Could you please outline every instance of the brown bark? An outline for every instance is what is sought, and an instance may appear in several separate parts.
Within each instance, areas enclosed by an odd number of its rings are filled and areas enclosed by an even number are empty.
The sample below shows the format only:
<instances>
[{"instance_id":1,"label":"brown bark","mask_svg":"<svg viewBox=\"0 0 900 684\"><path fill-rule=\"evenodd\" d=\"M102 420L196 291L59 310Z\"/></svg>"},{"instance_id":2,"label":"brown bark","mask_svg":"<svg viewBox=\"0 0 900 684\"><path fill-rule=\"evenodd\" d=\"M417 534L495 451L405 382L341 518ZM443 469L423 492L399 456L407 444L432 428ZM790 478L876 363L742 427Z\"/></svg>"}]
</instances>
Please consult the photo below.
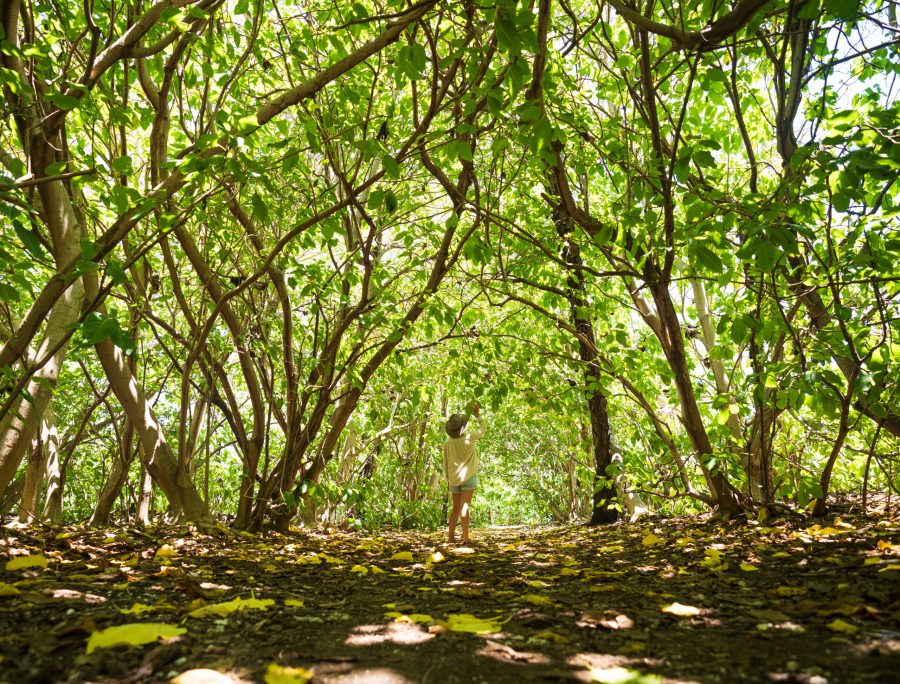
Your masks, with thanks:
<instances>
[{"instance_id":1,"label":"brown bark","mask_svg":"<svg viewBox=\"0 0 900 684\"><path fill-rule=\"evenodd\" d=\"M676 313L667 284L656 280L650 287L662 326L666 329L669 345L665 353L668 362L673 373L682 411L682 417L685 429L700 461L704 463L713 456L714 451L705 428L690 378L681 326ZM707 472L707 482L712 496L722 515L727 516L734 514L738 508L736 493L720 470L715 469L711 472ZM658 274L651 274L648 280L653 281Z\"/></svg>"},{"instance_id":2,"label":"brown bark","mask_svg":"<svg viewBox=\"0 0 900 684\"><path fill-rule=\"evenodd\" d=\"M138 503L135 515L135 523L146 526L150 524L151 520L153 493L153 481L147 468L142 464Z\"/></svg>"},{"instance_id":3,"label":"brown bark","mask_svg":"<svg viewBox=\"0 0 900 684\"><path fill-rule=\"evenodd\" d=\"M637 28L669 39L677 46L684 50L697 50L701 52L714 49L721 43L737 33L760 11L768 4L771 0L741 0L735 4L731 10L714 21L710 21L706 27L699 31L692 31L658 22L634 9L621 0L607 0L620 16Z\"/></svg>"},{"instance_id":4,"label":"brown bark","mask_svg":"<svg viewBox=\"0 0 900 684\"><path fill-rule=\"evenodd\" d=\"M64 481L64 465L60 459L59 438L55 423L55 416L51 407L45 413L42 439L46 453L46 483L45 502L41 517L46 522L53 525L61 524L62 512Z\"/></svg>"},{"instance_id":5,"label":"brown bark","mask_svg":"<svg viewBox=\"0 0 900 684\"><path fill-rule=\"evenodd\" d=\"M606 397L600 385L600 371L593 323L587 307L587 297L580 246L573 238L575 222L560 204L551 211L554 227L562 246L562 258L566 266L566 297L568 301L570 322L577 332L580 358L584 366L585 395L591 428L592 453L595 470L590 524L605 524L617 520L617 492L608 471L612 461L611 439ZM546 65L547 43L550 18L550 0L541 0L538 12L538 54L535 59L528 96L537 102L542 114L546 115L542 82ZM565 175L562 165L562 147L557 143L554 149L554 164L545 164L544 180L549 194L556 199L565 194L559 183L559 177Z\"/></svg>"},{"instance_id":6,"label":"brown bark","mask_svg":"<svg viewBox=\"0 0 900 684\"><path fill-rule=\"evenodd\" d=\"M130 419L126 417L123 436L117 452L113 455L111 467L105 482L98 496L89 524L95 527L103 527L108 524L112 509L127 479L130 466L134 456L132 445L134 433L134 427Z\"/></svg>"},{"instance_id":7,"label":"brown bark","mask_svg":"<svg viewBox=\"0 0 900 684\"><path fill-rule=\"evenodd\" d=\"M34 440L28 458L24 483L19 505L18 516L20 522L29 523L40 519L39 510L41 487L44 478L45 466L45 452L40 437Z\"/></svg>"},{"instance_id":8,"label":"brown bark","mask_svg":"<svg viewBox=\"0 0 900 684\"><path fill-rule=\"evenodd\" d=\"M202 498L184 468L180 468L176 457L166 439L164 431L142 389L137 383L120 350L108 339L94 345L113 392L132 422L142 447L141 452L142 462L151 476L164 492L172 507L176 519L203 522L208 521L208 512Z\"/></svg>"}]
</instances>

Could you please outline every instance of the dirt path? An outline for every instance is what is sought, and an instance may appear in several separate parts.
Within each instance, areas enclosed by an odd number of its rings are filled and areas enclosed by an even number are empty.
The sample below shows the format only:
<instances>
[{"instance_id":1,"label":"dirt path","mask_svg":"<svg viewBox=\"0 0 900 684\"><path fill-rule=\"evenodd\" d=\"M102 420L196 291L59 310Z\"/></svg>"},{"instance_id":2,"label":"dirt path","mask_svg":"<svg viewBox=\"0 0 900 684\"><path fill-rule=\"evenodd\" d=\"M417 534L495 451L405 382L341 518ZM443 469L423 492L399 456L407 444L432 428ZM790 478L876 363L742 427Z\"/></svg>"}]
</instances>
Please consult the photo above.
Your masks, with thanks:
<instances>
[{"instance_id":1,"label":"dirt path","mask_svg":"<svg viewBox=\"0 0 900 684\"><path fill-rule=\"evenodd\" d=\"M508 681L687 682L900 682L900 527L894 522L847 518L818 525L802 522L772 526L706 526L698 519L657 520L598 529L579 527L477 530L474 549L448 548L435 533L238 535L216 538L184 529L87 531L0 531L0 556L14 563L0 577L0 682L174 682L181 684L321 682L504 682ZM105 628L141 622L148 644L102 647ZM146 622L187 631L158 641Z\"/></svg>"}]
</instances>

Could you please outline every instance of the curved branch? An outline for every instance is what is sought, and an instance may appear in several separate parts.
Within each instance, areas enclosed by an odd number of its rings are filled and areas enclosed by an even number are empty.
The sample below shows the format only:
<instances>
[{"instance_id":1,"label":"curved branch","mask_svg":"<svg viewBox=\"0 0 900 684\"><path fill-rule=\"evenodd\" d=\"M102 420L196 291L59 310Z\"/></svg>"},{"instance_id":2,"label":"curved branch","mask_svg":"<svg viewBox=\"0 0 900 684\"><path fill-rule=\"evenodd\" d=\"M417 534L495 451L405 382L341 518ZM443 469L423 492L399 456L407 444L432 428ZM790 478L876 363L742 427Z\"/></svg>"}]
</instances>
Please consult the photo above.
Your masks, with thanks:
<instances>
[{"instance_id":1,"label":"curved branch","mask_svg":"<svg viewBox=\"0 0 900 684\"><path fill-rule=\"evenodd\" d=\"M671 39L676 46L687 51L696 49L701 52L713 49L720 43L735 34L746 25L755 14L771 1L769 0L740 0L732 10L700 31L687 31L680 28L657 22L625 4L620 0L608 0L609 5L613 7L621 17L638 28Z\"/></svg>"}]
</instances>

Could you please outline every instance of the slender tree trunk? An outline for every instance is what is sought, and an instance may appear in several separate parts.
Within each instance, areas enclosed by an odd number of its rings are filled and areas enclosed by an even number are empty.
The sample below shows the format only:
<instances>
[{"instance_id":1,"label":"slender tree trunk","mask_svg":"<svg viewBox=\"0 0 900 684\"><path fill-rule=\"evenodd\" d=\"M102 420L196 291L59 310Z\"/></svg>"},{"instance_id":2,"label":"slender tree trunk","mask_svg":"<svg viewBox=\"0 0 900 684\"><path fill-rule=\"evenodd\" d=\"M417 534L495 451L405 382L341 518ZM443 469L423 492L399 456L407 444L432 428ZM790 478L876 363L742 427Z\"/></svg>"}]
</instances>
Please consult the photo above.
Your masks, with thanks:
<instances>
[{"instance_id":1,"label":"slender tree trunk","mask_svg":"<svg viewBox=\"0 0 900 684\"><path fill-rule=\"evenodd\" d=\"M51 405L46 412L44 417L42 441L46 450L46 478L47 484L42 519L49 524L56 525L61 523L64 485L64 469L60 460L59 437L55 422L55 414Z\"/></svg>"},{"instance_id":2,"label":"slender tree trunk","mask_svg":"<svg viewBox=\"0 0 900 684\"><path fill-rule=\"evenodd\" d=\"M21 495L25 484L25 475L23 472L11 482L0 498L0 517L5 516L11 512L21 499Z\"/></svg>"},{"instance_id":3,"label":"slender tree trunk","mask_svg":"<svg viewBox=\"0 0 900 684\"><path fill-rule=\"evenodd\" d=\"M817 500L813 510L813 516L822 517L827 513L826 501L828 494L833 467L840 453L849 430L849 413L851 402L849 396L842 399L838 433L834 438L834 443L828 459L820 477L821 496ZM848 394L853 390L848 388Z\"/></svg>"},{"instance_id":4,"label":"slender tree trunk","mask_svg":"<svg viewBox=\"0 0 900 684\"><path fill-rule=\"evenodd\" d=\"M45 472L45 451L40 435L32 444L25 473L25 480L18 511L19 522L29 523L40 519L39 514L40 494Z\"/></svg>"},{"instance_id":5,"label":"slender tree trunk","mask_svg":"<svg viewBox=\"0 0 900 684\"><path fill-rule=\"evenodd\" d=\"M672 371L682 410L682 417L685 429L702 464L711 458L714 452L703 422L692 384L686 358L682 330L666 283L650 277L651 290L662 325L667 333L669 344L664 346L666 357ZM723 473L716 468L709 472L707 479L711 494L722 516L732 516L738 509L736 494Z\"/></svg>"},{"instance_id":6,"label":"slender tree trunk","mask_svg":"<svg viewBox=\"0 0 900 684\"><path fill-rule=\"evenodd\" d=\"M142 389L137 383L120 350L110 340L104 340L94 346L113 391L132 423L142 446L141 455L146 469L163 491L171 504L176 519L197 522L207 522L208 512L202 498L184 468L179 467L178 460L167 442L164 431Z\"/></svg>"},{"instance_id":7,"label":"slender tree trunk","mask_svg":"<svg viewBox=\"0 0 900 684\"><path fill-rule=\"evenodd\" d=\"M596 340L593 324L587 309L587 299L584 278L581 268L583 264L578 244L572 240L573 222L563 211L554 211L554 220L559 238L564 241L563 258L568 269L567 280L567 294L569 302L569 314L571 323L579 333L578 345L580 358L584 365L584 389L589 417L591 437L591 449L594 465L593 502L590 525L613 523L618 518L616 490L609 469L612 463L612 448L607 399L601 386L599 365L596 352ZM550 181L554 181L553 176L548 176Z\"/></svg>"},{"instance_id":8,"label":"slender tree trunk","mask_svg":"<svg viewBox=\"0 0 900 684\"><path fill-rule=\"evenodd\" d=\"M47 324L43 341L33 358L42 361L52 350L57 349L48 362L35 372L26 388L33 401L21 396L12 406L10 411L0 422L0 494L2 494L14 476L33 438L37 433L40 422L50 401L68 346L67 338L72 324L77 321L80 314L84 290L80 282L69 288L52 309Z\"/></svg>"},{"instance_id":9,"label":"slender tree trunk","mask_svg":"<svg viewBox=\"0 0 900 684\"><path fill-rule=\"evenodd\" d=\"M112 509L127 479L130 466L134 456L132 445L134 432L134 428L130 419L126 418L123 436L119 451L112 460L109 473L99 495L89 525L96 527L102 527L108 525Z\"/></svg>"},{"instance_id":10,"label":"slender tree trunk","mask_svg":"<svg viewBox=\"0 0 900 684\"><path fill-rule=\"evenodd\" d=\"M151 509L153 498L153 481L147 468L142 463L140 482L140 489L138 503L135 516L135 523L145 526L149 525L151 521Z\"/></svg>"}]
</instances>

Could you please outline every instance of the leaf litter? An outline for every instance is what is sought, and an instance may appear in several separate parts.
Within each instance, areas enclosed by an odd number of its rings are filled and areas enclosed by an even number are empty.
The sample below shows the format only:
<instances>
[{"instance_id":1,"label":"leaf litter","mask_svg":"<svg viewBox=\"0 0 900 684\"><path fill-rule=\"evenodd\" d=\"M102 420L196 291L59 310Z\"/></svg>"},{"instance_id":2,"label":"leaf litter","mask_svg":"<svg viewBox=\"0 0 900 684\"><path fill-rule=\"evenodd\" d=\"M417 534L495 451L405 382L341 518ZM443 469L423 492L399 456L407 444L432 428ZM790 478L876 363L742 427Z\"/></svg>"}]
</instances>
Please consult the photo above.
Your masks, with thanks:
<instances>
[{"instance_id":1,"label":"leaf litter","mask_svg":"<svg viewBox=\"0 0 900 684\"><path fill-rule=\"evenodd\" d=\"M900 528L896 521L846 516L816 523L794 518L721 525L698 518L652 519L600 528L576 526L476 530L475 547L449 548L438 532L385 532L381 534L300 531L285 535L208 535L189 528L88 530L4 529L0 541L0 682L176 682L311 682L366 681L373 672L387 681L439 681L728 682L869 682L890 680L900 669L900 572Z\"/></svg>"}]
</instances>

